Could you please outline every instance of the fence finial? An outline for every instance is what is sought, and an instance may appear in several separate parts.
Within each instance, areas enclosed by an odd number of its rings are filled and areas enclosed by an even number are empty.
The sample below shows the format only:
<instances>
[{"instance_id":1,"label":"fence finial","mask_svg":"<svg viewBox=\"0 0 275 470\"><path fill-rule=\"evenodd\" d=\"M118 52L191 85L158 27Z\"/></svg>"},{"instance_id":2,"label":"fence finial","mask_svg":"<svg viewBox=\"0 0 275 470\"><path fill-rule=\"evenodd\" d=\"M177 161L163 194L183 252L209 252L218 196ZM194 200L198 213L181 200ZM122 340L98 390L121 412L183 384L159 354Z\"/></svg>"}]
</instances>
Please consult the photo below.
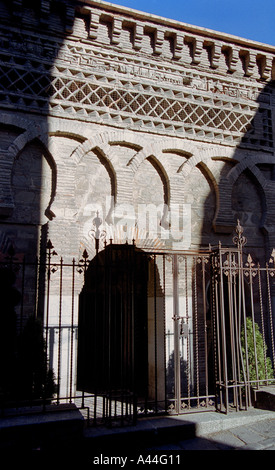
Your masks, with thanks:
<instances>
[{"instance_id":1,"label":"fence finial","mask_svg":"<svg viewBox=\"0 0 275 470\"><path fill-rule=\"evenodd\" d=\"M93 220L93 226L96 228L89 231L89 236L95 240L95 245L96 253L98 253L99 249L99 241L102 240L104 241L106 237L106 230L100 230L100 226L103 224L103 220L101 219L99 215L99 211L97 211L96 216Z\"/></svg>"},{"instance_id":2,"label":"fence finial","mask_svg":"<svg viewBox=\"0 0 275 470\"><path fill-rule=\"evenodd\" d=\"M52 243L50 239L49 239L47 243L46 248L48 250L48 254L51 255L57 255L57 253L54 249L54 245Z\"/></svg>"},{"instance_id":3,"label":"fence finial","mask_svg":"<svg viewBox=\"0 0 275 470\"><path fill-rule=\"evenodd\" d=\"M235 234L233 238L233 242L238 248L242 248L247 242L247 238L244 236L243 235L244 230L240 223L240 221L238 218L237 223L237 224L235 228L236 236Z\"/></svg>"}]
</instances>

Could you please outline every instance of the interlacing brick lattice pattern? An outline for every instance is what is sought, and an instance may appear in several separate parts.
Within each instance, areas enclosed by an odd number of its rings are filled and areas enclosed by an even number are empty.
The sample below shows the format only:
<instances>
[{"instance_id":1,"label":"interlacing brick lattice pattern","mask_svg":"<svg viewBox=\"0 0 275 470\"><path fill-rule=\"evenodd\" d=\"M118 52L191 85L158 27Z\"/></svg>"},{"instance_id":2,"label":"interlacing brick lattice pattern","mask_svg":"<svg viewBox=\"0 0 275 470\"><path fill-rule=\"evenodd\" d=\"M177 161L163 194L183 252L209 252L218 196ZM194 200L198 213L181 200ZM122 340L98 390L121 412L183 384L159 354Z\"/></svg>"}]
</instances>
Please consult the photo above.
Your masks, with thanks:
<instances>
[{"instance_id":1,"label":"interlacing brick lattice pattern","mask_svg":"<svg viewBox=\"0 0 275 470\"><path fill-rule=\"evenodd\" d=\"M252 141L266 147L272 147L272 122L270 109L263 107L257 117L257 132L253 121L257 110L257 104L251 103L242 105L224 97L214 100L194 90L181 91L141 84L137 87L136 81L116 80L111 81L101 74L85 76L81 79L77 77L79 73L67 70L67 75L52 76L42 65L35 62L32 70L26 68L23 64L15 67L7 64L0 63L0 99L2 103L9 103L19 105L37 107L42 111L43 107L59 105L62 112L81 113L87 118L106 113L112 118L125 119L130 118L139 121L141 125L149 122L156 126L163 123L165 127L174 126L174 130L181 127L189 133L211 132L223 134L225 139L237 140L246 133L246 142Z\"/></svg>"},{"instance_id":2,"label":"interlacing brick lattice pattern","mask_svg":"<svg viewBox=\"0 0 275 470\"><path fill-rule=\"evenodd\" d=\"M155 118L166 121L182 122L188 124L193 124L197 126L201 126L205 125L223 130L231 130L234 132L245 132L251 121L251 115L245 115L241 112L231 112L210 106L204 106L180 100L171 99L155 94L142 92L138 92L109 87L91 83L87 83L59 77L52 82L53 99L69 101L90 106L105 107L111 110Z\"/></svg>"}]
</instances>

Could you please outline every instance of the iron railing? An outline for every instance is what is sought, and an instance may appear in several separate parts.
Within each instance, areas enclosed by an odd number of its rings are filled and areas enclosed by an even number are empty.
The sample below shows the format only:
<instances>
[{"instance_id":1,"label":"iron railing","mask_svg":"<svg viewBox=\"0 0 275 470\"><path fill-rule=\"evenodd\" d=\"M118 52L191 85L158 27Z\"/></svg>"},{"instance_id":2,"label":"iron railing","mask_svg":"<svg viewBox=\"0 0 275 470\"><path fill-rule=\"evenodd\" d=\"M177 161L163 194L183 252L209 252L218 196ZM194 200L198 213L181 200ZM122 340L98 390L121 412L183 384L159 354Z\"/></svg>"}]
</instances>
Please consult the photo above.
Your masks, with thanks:
<instances>
[{"instance_id":1,"label":"iron railing","mask_svg":"<svg viewBox=\"0 0 275 470\"><path fill-rule=\"evenodd\" d=\"M199 252L148 252L139 250L133 245L107 245L91 261L86 250L80 260L67 262L57 256L52 245L48 241L46 257L28 263L12 250L1 256L0 268L1 282L1 404L2 414L25 412L43 407L44 411L55 406L78 406L91 423L118 421L119 423L134 422L138 417L162 413L175 414L216 409L227 413L231 406L236 410L247 409L252 403L251 389L274 384L274 355L273 281L275 277L274 259L263 267L253 261L251 256L244 253L240 239L234 247L211 249Z\"/></svg>"},{"instance_id":2,"label":"iron railing","mask_svg":"<svg viewBox=\"0 0 275 470\"><path fill-rule=\"evenodd\" d=\"M252 389L256 390L261 387L274 384L274 361L275 357L274 340L274 317L272 305L274 301L274 288L273 281L275 274L274 257L262 268L258 262L254 262L250 254L243 253L241 249L225 249L220 247L218 252L213 258L213 282L212 287L215 300L213 307L215 311L216 366L217 374L216 382L217 386L217 396L219 400L219 409L228 411L230 404L233 404L236 409L246 409L253 404Z\"/></svg>"}]
</instances>

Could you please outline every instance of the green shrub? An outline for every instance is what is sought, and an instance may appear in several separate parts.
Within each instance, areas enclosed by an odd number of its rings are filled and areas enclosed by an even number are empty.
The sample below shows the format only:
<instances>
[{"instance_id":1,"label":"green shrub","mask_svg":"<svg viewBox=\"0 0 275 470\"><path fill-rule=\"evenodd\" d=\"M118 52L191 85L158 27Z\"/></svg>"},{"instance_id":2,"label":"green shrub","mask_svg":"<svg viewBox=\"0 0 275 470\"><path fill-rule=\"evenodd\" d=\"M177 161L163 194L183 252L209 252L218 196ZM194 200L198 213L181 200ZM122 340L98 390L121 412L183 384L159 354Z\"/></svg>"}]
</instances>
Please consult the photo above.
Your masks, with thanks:
<instances>
[{"instance_id":1,"label":"green shrub","mask_svg":"<svg viewBox=\"0 0 275 470\"><path fill-rule=\"evenodd\" d=\"M256 364L255 351L254 340L253 327L253 323L251 318L247 318L246 321L247 349L247 356L246 358L245 338L245 334L244 327L242 328L241 337L242 354L243 354L245 372L247 372L247 360L248 358L249 370L249 377L250 381L257 380L274 379L274 373L271 360L267 355L267 347L263 339L263 337L260 331L257 323L254 323L255 333L256 352L258 372L258 378L257 375Z\"/></svg>"}]
</instances>

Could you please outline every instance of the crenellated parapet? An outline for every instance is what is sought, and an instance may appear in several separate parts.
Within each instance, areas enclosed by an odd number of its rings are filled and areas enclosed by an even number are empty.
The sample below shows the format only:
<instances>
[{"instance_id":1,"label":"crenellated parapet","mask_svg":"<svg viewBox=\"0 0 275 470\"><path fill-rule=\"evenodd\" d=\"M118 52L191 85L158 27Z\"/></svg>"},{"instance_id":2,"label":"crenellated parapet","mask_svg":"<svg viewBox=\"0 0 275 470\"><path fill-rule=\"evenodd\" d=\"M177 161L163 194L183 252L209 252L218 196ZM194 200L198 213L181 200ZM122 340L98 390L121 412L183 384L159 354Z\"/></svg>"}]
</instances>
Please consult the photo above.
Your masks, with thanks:
<instances>
[{"instance_id":1,"label":"crenellated parapet","mask_svg":"<svg viewBox=\"0 0 275 470\"><path fill-rule=\"evenodd\" d=\"M149 21L145 14L142 20L122 13L118 16L115 12L103 10L104 6L99 5L97 9L86 6L81 9L89 18L89 27L88 38L98 43L102 41L104 26L110 30L110 43L121 48L125 47L125 32L130 31L131 38L127 45L134 50L145 53L153 52L153 54L162 58L167 58L167 45L169 41L169 53L170 59L180 62L187 62L192 65L208 67L212 70L220 70L232 74L239 72L239 75L267 80L272 78L272 67L274 70L274 56L275 48L251 41L247 41L220 33L216 33L216 38L209 37L209 31L198 28L196 33L194 28L182 23L170 22L169 26L162 25L162 19L156 17ZM148 35L150 39L150 52L148 46ZM86 2L95 4L97 2Z\"/></svg>"},{"instance_id":2,"label":"crenellated parapet","mask_svg":"<svg viewBox=\"0 0 275 470\"><path fill-rule=\"evenodd\" d=\"M42 0L33 7L40 23L50 29L60 28L53 20L53 13L57 11L62 18L64 25L62 33L76 33L74 26L75 20L82 18L86 25L86 40L99 44L105 43L129 51L147 54L152 54L162 59L168 58L173 61L181 63L188 63L192 66L207 68L212 71L247 77L263 80L269 80L273 77L275 66L274 57L275 51L274 47L213 31L170 20L95 0L69 0L65 2L61 0ZM22 0L13 0L9 3L12 14L17 22L24 18L24 11L29 8L27 3Z\"/></svg>"}]
</instances>

